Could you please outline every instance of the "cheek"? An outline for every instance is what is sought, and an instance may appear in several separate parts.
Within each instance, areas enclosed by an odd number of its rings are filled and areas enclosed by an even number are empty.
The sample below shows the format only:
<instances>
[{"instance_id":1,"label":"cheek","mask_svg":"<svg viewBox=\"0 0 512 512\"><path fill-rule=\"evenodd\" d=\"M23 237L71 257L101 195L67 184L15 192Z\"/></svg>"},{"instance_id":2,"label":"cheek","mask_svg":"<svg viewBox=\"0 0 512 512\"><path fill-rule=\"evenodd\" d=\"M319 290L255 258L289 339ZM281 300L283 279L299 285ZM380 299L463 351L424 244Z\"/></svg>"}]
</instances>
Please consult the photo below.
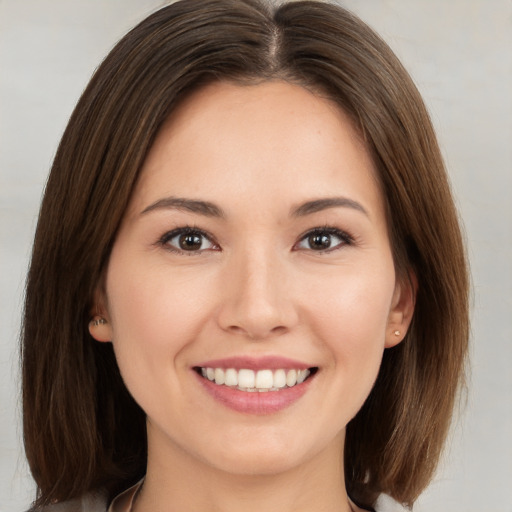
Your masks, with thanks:
<instances>
[{"instance_id":1,"label":"cheek","mask_svg":"<svg viewBox=\"0 0 512 512\"><path fill-rule=\"evenodd\" d=\"M311 287L306 299L316 320L315 324L333 336L338 337L340 342L350 345L357 340L365 339L370 343L384 343L385 331L394 290L394 274L385 273L369 272L363 279L361 275L346 273L338 277L334 276L324 282L322 286Z\"/></svg>"},{"instance_id":2,"label":"cheek","mask_svg":"<svg viewBox=\"0 0 512 512\"><path fill-rule=\"evenodd\" d=\"M379 271L375 271L344 272L338 276L325 281L321 287L309 287L316 292L308 294L307 298L309 322L314 329L314 339L320 340L332 366L338 374L340 381L350 381L354 391L359 387L360 394L357 400L364 400L369 392L378 373L385 345L387 323L394 290L394 274L392 266L387 265Z\"/></svg>"},{"instance_id":3,"label":"cheek","mask_svg":"<svg viewBox=\"0 0 512 512\"><path fill-rule=\"evenodd\" d=\"M119 367L127 384L147 377L148 381L152 378L166 372L165 379L173 379L174 372L168 372L170 368L176 367L176 358L180 353L195 337L201 328L205 316L204 283L202 293L198 294L198 284L186 276L170 275L169 269L164 266L138 264L136 259L123 258L119 254L113 253L107 276L107 292L108 310L113 332L113 343Z\"/></svg>"}]
</instances>

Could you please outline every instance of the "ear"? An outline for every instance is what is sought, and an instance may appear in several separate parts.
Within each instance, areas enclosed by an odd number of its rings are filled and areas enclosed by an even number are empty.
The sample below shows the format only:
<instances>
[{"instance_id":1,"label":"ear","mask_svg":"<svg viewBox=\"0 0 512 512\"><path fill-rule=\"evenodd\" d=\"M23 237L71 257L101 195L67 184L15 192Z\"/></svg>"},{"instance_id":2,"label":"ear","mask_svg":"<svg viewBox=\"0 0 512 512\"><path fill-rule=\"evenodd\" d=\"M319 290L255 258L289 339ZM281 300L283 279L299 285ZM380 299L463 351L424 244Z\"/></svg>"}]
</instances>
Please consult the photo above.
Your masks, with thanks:
<instances>
[{"instance_id":1,"label":"ear","mask_svg":"<svg viewBox=\"0 0 512 512\"><path fill-rule=\"evenodd\" d=\"M91 313L91 319L88 325L89 332L94 339L100 342L111 342L112 338L112 329L108 312L106 305L106 299L104 291L98 288L95 293L93 307Z\"/></svg>"},{"instance_id":2,"label":"ear","mask_svg":"<svg viewBox=\"0 0 512 512\"><path fill-rule=\"evenodd\" d=\"M391 308L389 313L385 339L385 348L391 348L401 342L405 337L412 320L413 316L418 286L416 275L410 270L403 278L397 278Z\"/></svg>"}]
</instances>

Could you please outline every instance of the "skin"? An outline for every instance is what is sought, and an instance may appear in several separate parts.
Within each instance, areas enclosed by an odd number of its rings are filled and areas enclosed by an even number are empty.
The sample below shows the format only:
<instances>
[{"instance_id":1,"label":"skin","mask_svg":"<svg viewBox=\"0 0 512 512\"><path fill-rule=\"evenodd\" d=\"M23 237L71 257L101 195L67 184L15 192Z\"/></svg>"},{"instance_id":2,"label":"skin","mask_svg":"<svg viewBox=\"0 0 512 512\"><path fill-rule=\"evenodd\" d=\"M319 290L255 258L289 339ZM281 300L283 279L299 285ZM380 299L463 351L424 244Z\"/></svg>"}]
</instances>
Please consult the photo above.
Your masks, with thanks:
<instances>
[{"instance_id":1,"label":"skin","mask_svg":"<svg viewBox=\"0 0 512 512\"><path fill-rule=\"evenodd\" d=\"M342 460L346 425L363 404L377 376L384 349L401 342L412 317L414 297L411 288L396 278L382 199L371 158L350 120L336 105L300 87L282 81L247 86L216 82L188 97L162 129L147 158L111 254L104 289L98 292L98 308L109 323L90 327L96 340L113 343L118 363L128 389L147 414L148 436L148 473L135 507L136 512L168 510L351 511L345 489ZM244 414L227 408L206 393L192 368L203 360L245 356L275 355L292 358L319 368L303 397L282 411L265 415ZM178 238L163 237L167 232L186 226L205 231L199 250L179 251ZM172 197L206 201L223 210L221 218L166 205L162 200ZM290 213L308 201L339 196L352 202L298 215ZM308 231L321 228L331 245L326 251L311 245ZM335 229L349 235L337 236Z\"/></svg>"}]
</instances>

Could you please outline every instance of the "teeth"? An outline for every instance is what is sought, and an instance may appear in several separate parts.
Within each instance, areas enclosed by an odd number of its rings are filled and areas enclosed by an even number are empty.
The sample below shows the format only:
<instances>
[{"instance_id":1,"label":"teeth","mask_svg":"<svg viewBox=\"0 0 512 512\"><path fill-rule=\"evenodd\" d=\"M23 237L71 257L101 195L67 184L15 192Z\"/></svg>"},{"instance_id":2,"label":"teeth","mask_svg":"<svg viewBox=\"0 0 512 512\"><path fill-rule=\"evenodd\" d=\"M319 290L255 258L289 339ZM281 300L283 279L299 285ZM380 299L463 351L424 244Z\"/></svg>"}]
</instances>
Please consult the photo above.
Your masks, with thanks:
<instances>
[{"instance_id":1,"label":"teeth","mask_svg":"<svg viewBox=\"0 0 512 512\"><path fill-rule=\"evenodd\" d=\"M269 389L273 387L273 372L270 370L261 370L256 373L255 386L260 389Z\"/></svg>"},{"instance_id":2,"label":"teeth","mask_svg":"<svg viewBox=\"0 0 512 512\"><path fill-rule=\"evenodd\" d=\"M238 386L238 372L234 369L227 369L225 372L225 385L230 386Z\"/></svg>"},{"instance_id":3,"label":"teeth","mask_svg":"<svg viewBox=\"0 0 512 512\"><path fill-rule=\"evenodd\" d=\"M294 386L297 382L297 371L295 370L289 370L286 376L286 383L288 387L290 387Z\"/></svg>"},{"instance_id":4,"label":"teeth","mask_svg":"<svg viewBox=\"0 0 512 512\"><path fill-rule=\"evenodd\" d=\"M223 369L217 368L214 371L214 379L216 384L221 385L225 383L225 373Z\"/></svg>"},{"instance_id":5,"label":"teeth","mask_svg":"<svg viewBox=\"0 0 512 512\"><path fill-rule=\"evenodd\" d=\"M259 392L276 391L288 387L292 387L305 381L311 372L309 369L301 370L297 370L293 369L289 370L281 369L274 370L268 369L260 370L256 372L249 369L242 369L238 370L231 368L227 369L219 368L211 368L201 368L201 372L202 376L218 385L224 385L248 392Z\"/></svg>"},{"instance_id":6,"label":"teeth","mask_svg":"<svg viewBox=\"0 0 512 512\"><path fill-rule=\"evenodd\" d=\"M239 387L248 388L254 388L255 386L255 374L253 370L245 369L241 369L238 373L238 385Z\"/></svg>"},{"instance_id":7,"label":"teeth","mask_svg":"<svg viewBox=\"0 0 512 512\"><path fill-rule=\"evenodd\" d=\"M273 380L273 384L275 388L282 388L286 386L286 374L285 370L281 369L274 371Z\"/></svg>"},{"instance_id":8,"label":"teeth","mask_svg":"<svg viewBox=\"0 0 512 512\"><path fill-rule=\"evenodd\" d=\"M308 369L304 370L299 370L297 377L297 383L299 384L303 382L310 374L310 370Z\"/></svg>"}]
</instances>

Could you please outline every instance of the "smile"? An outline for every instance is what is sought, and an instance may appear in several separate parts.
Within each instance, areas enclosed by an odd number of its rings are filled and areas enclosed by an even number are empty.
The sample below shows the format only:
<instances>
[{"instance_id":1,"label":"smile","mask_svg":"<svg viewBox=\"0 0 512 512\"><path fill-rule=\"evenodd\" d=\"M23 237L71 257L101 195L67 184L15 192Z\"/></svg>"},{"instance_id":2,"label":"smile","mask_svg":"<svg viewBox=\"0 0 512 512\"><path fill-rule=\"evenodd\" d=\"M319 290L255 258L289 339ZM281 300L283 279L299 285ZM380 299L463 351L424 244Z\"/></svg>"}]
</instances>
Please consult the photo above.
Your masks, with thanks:
<instances>
[{"instance_id":1,"label":"smile","mask_svg":"<svg viewBox=\"0 0 512 512\"><path fill-rule=\"evenodd\" d=\"M219 404L240 413L246 414L265 415L277 413L286 409L299 401L313 387L316 375L319 371L319 367L309 365L305 362L275 355L270 355L255 357L241 355L233 357L204 361L192 367L202 389Z\"/></svg>"},{"instance_id":2,"label":"smile","mask_svg":"<svg viewBox=\"0 0 512 512\"><path fill-rule=\"evenodd\" d=\"M299 369L261 369L256 371L252 369L217 368L207 367L200 367L195 369L201 376L218 386L224 386L241 391L248 392L275 392L291 388L303 383L309 376L316 372L317 368Z\"/></svg>"}]
</instances>

